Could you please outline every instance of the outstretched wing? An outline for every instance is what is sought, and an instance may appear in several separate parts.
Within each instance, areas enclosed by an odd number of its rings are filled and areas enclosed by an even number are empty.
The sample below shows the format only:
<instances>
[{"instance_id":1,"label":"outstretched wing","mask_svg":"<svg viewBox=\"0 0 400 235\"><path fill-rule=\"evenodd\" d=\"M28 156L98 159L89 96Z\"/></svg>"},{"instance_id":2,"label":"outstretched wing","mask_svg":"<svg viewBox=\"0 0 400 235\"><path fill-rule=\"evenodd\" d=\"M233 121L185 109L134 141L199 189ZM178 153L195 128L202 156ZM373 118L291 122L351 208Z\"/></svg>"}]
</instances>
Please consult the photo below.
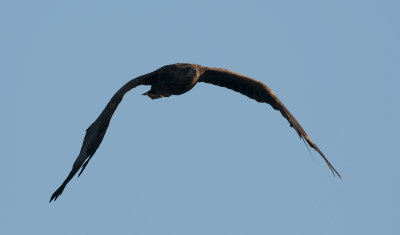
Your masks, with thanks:
<instances>
[{"instance_id":1,"label":"outstretched wing","mask_svg":"<svg viewBox=\"0 0 400 235\"><path fill-rule=\"evenodd\" d=\"M154 72L148 74L140 76L132 80L127 83L116 92L97 119L90 125L86 132L80 152L78 156L73 165L72 169L67 177L60 187L55 191L51 197L49 202L54 201L61 195L64 189L68 183L81 168L78 178L87 165L90 160L93 156L101 143L106 132L112 117L115 111L119 104L122 100L123 96L130 90L140 85L151 85L152 80L154 77Z\"/></svg>"},{"instance_id":2,"label":"outstretched wing","mask_svg":"<svg viewBox=\"0 0 400 235\"><path fill-rule=\"evenodd\" d=\"M289 121L291 127L293 127L301 139L305 140L309 146L316 150L322 157L325 161L328 166L334 174L341 178L340 174L336 170L331 164L322 152L312 140L294 117L289 111L275 95L272 91L268 86L261 82L243 75L228 70L216 68L212 68L208 67L199 79L199 81L231 89L240 93L259 102L264 102L269 104L276 110L280 111L283 116Z\"/></svg>"}]
</instances>

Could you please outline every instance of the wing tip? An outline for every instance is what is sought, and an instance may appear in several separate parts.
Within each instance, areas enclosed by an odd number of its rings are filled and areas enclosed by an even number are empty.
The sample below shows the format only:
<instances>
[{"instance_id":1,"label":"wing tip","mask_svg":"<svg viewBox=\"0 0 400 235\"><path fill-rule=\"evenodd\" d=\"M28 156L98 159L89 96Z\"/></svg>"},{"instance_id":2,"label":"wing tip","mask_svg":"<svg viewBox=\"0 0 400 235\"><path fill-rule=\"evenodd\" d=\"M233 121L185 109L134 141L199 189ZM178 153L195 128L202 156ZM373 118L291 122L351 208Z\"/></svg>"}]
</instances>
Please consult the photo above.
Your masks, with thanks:
<instances>
[{"instance_id":1,"label":"wing tip","mask_svg":"<svg viewBox=\"0 0 400 235\"><path fill-rule=\"evenodd\" d=\"M313 141L311 139L307 134L306 136L300 135L300 138L305 142L306 146L310 153L311 153L308 147L309 146L315 150L317 152L318 152L321 157L322 157L329 168L334 176L337 176L341 181L342 179L342 178L340 174L332 165L326 157Z\"/></svg>"},{"instance_id":2,"label":"wing tip","mask_svg":"<svg viewBox=\"0 0 400 235\"><path fill-rule=\"evenodd\" d=\"M57 199L62 193L65 187L65 184L62 184L52 195L49 201L49 203L53 201L56 201Z\"/></svg>"},{"instance_id":3,"label":"wing tip","mask_svg":"<svg viewBox=\"0 0 400 235\"><path fill-rule=\"evenodd\" d=\"M334 176L338 176L339 179L342 180L342 178L340 174L332 165L322 152L314 143L314 146L309 145L313 148L320 154L328 166L329 168L332 172Z\"/></svg>"},{"instance_id":4,"label":"wing tip","mask_svg":"<svg viewBox=\"0 0 400 235\"><path fill-rule=\"evenodd\" d=\"M332 165L328 165L328 166L332 172L334 176L337 176L341 181L342 179L342 178L340 174Z\"/></svg>"}]
</instances>

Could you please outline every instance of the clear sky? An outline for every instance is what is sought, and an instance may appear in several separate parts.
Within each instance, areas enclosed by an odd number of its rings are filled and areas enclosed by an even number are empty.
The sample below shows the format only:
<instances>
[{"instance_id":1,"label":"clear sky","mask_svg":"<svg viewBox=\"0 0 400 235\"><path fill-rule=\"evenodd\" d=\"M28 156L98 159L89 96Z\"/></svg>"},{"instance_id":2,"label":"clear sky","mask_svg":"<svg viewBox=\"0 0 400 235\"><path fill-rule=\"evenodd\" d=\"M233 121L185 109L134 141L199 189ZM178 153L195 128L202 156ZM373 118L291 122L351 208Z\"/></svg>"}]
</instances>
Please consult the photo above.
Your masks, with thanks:
<instances>
[{"instance_id":1,"label":"clear sky","mask_svg":"<svg viewBox=\"0 0 400 235\"><path fill-rule=\"evenodd\" d=\"M400 234L400 157L399 153L400 111L400 1L309 1L18 1L0 0L0 13L1 145L0 186L0 234L231 234L367 234ZM56 202L48 203L50 196L66 177L80 149L85 130L97 117L116 90L132 78L175 62L186 62L230 69L266 83L290 110L340 173L344 180L334 177L315 151L312 156L285 119L268 105L258 103L238 93L208 84L200 84L184 95L156 100L141 96L149 87L139 87L127 94L115 114L102 144L81 177L73 179Z\"/></svg>"}]
</instances>

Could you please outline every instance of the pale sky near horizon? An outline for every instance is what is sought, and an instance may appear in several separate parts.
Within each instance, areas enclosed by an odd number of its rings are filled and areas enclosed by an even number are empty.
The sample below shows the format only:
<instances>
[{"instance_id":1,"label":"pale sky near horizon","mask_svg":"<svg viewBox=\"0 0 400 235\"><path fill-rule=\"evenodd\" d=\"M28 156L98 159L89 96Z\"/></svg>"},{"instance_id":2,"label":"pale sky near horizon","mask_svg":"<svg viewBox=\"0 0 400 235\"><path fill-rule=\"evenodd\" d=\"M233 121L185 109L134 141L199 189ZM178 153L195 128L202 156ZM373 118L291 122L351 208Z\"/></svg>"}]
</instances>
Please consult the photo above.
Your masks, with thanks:
<instances>
[{"instance_id":1,"label":"pale sky near horizon","mask_svg":"<svg viewBox=\"0 0 400 235\"><path fill-rule=\"evenodd\" d=\"M400 95L400 1L394 1L173 1L18 1L0 0L0 36L1 119L0 220L0 234L231 234L297 234L336 235L340 234L387 235L400 234L400 173L399 169ZM333 176L319 155L311 150L312 156L285 119L268 105L258 103L230 90L208 84L200 84L184 95L156 100L141 96L149 87L138 87L126 95L115 114L103 142L81 177L73 179L56 202L48 203L50 196L66 177L80 149L85 130L97 117L115 91L132 78L176 62L194 63L233 70L266 83L289 109L342 176L343 181Z\"/></svg>"}]
</instances>

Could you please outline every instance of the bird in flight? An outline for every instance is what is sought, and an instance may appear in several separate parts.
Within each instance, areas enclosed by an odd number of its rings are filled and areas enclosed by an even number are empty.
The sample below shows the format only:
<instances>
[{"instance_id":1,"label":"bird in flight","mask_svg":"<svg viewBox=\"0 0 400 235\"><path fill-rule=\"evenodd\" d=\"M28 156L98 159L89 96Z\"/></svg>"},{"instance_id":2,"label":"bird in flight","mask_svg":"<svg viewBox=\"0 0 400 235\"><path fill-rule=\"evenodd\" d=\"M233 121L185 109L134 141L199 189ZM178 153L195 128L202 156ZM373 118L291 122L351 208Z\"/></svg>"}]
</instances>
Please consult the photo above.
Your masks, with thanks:
<instances>
[{"instance_id":1,"label":"bird in flight","mask_svg":"<svg viewBox=\"0 0 400 235\"><path fill-rule=\"evenodd\" d=\"M334 175L341 177L322 152L312 140L294 117L276 96L268 86L261 82L241 74L230 71L225 69L201 66L202 65L183 63L178 63L167 65L147 74L140 76L129 81L116 92L106 106L99 116L87 129L80 152L73 165L72 169L66 179L56 191L52 195L49 202L54 201L60 196L68 183L81 168L78 178L82 173L93 156L101 143L114 113L125 94L132 89L140 85L150 85L151 89L142 95L148 95L152 99L156 99L173 95L181 95L192 89L198 82L203 82L231 89L244 95L261 103L267 103L280 112L288 121L295 130L301 139L307 143L312 148L320 154Z\"/></svg>"}]
</instances>

